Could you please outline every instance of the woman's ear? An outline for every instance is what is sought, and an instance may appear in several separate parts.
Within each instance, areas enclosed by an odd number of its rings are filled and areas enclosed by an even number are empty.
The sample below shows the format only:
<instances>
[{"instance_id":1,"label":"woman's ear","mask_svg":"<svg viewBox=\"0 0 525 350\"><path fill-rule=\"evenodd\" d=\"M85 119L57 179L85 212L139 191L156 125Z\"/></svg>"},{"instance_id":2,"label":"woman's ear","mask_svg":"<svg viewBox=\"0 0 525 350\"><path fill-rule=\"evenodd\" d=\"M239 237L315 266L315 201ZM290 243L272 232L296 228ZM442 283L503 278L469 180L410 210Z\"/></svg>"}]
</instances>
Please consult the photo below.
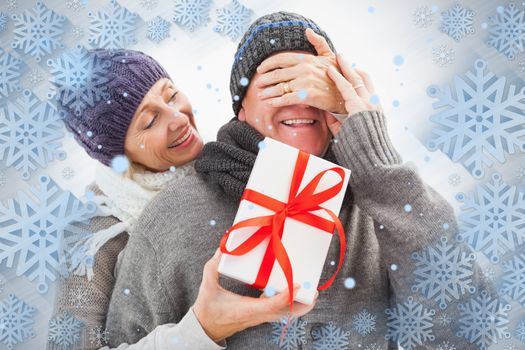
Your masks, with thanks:
<instances>
[{"instance_id":1,"label":"woman's ear","mask_svg":"<svg viewBox=\"0 0 525 350\"><path fill-rule=\"evenodd\" d=\"M245 122L246 121L246 117L244 108L242 106L241 109L238 114L238 119L243 122Z\"/></svg>"}]
</instances>

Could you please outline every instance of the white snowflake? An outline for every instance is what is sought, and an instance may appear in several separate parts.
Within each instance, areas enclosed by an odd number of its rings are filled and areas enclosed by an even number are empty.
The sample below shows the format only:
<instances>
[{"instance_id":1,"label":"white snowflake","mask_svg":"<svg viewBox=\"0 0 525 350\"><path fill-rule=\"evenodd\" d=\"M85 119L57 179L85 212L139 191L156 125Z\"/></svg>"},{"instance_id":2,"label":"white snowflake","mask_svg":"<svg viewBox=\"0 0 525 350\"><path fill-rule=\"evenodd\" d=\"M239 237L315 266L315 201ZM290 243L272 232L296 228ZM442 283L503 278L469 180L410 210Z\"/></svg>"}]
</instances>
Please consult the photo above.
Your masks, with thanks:
<instances>
[{"instance_id":1,"label":"white snowflake","mask_svg":"<svg viewBox=\"0 0 525 350\"><path fill-rule=\"evenodd\" d=\"M456 350L456 347L448 342L449 341L444 341L438 346L436 350Z\"/></svg>"},{"instance_id":2,"label":"white snowflake","mask_svg":"<svg viewBox=\"0 0 525 350\"><path fill-rule=\"evenodd\" d=\"M253 11L244 6L236 0L232 0L226 7L217 10L218 24L214 27L214 31L227 36L233 41L234 41L244 33L250 23Z\"/></svg>"},{"instance_id":3,"label":"white snowflake","mask_svg":"<svg viewBox=\"0 0 525 350\"><path fill-rule=\"evenodd\" d=\"M64 311L62 314L57 316L49 321L49 334L48 338L49 340L63 349L69 349L80 340L80 335L82 324L82 322L77 319L72 315Z\"/></svg>"},{"instance_id":4,"label":"white snowflake","mask_svg":"<svg viewBox=\"0 0 525 350\"><path fill-rule=\"evenodd\" d=\"M348 349L349 343L350 332L342 329L336 326L331 322L330 323L321 327L312 330L313 346L313 350L339 350Z\"/></svg>"},{"instance_id":5,"label":"white snowflake","mask_svg":"<svg viewBox=\"0 0 525 350\"><path fill-rule=\"evenodd\" d=\"M521 303L525 308L525 254L523 254L514 256L510 261L503 263L504 274L503 275L503 284L501 292L510 296L515 300Z\"/></svg>"},{"instance_id":6,"label":"white snowflake","mask_svg":"<svg viewBox=\"0 0 525 350\"><path fill-rule=\"evenodd\" d=\"M7 97L11 92L20 90L19 80L20 74L20 65L22 62L0 48L0 100L3 97Z\"/></svg>"},{"instance_id":7,"label":"white snowflake","mask_svg":"<svg viewBox=\"0 0 525 350\"><path fill-rule=\"evenodd\" d=\"M15 0L7 0L7 8L10 10L15 10L17 6L17 1Z\"/></svg>"},{"instance_id":8,"label":"white snowflake","mask_svg":"<svg viewBox=\"0 0 525 350\"><path fill-rule=\"evenodd\" d=\"M14 36L11 46L21 50L25 53L35 57L35 61L39 62L44 55L52 53L55 49L64 47L60 41L63 33L63 25L65 20L64 16L58 14L53 11L48 9L41 1L37 1L35 6L31 10L27 10L21 15L12 15L15 28L13 32Z\"/></svg>"},{"instance_id":9,"label":"white snowflake","mask_svg":"<svg viewBox=\"0 0 525 350\"><path fill-rule=\"evenodd\" d=\"M388 320L387 324L388 329L384 339L398 342L405 350L410 350L417 345L421 345L427 341L432 341L436 338L432 333L432 318L435 314L435 310L425 308L420 304L413 301L413 297L410 296L405 303L396 305L393 309L385 309Z\"/></svg>"},{"instance_id":10,"label":"white snowflake","mask_svg":"<svg viewBox=\"0 0 525 350\"><path fill-rule=\"evenodd\" d=\"M523 59L518 61L518 71L521 73L525 73L525 59L524 61Z\"/></svg>"},{"instance_id":11,"label":"white snowflake","mask_svg":"<svg viewBox=\"0 0 525 350\"><path fill-rule=\"evenodd\" d=\"M86 0L66 0L66 6L69 10L70 9L75 12L79 12L81 9L86 7Z\"/></svg>"},{"instance_id":12,"label":"white snowflake","mask_svg":"<svg viewBox=\"0 0 525 350\"><path fill-rule=\"evenodd\" d=\"M515 345L511 343L507 343L506 345L505 343L504 349L507 350L518 350Z\"/></svg>"},{"instance_id":13,"label":"white snowflake","mask_svg":"<svg viewBox=\"0 0 525 350\"><path fill-rule=\"evenodd\" d=\"M39 84L39 83L43 81L43 77L41 73L38 69L33 69L28 75L28 81L31 86L35 86Z\"/></svg>"},{"instance_id":14,"label":"white snowflake","mask_svg":"<svg viewBox=\"0 0 525 350\"><path fill-rule=\"evenodd\" d=\"M140 3L142 7L148 10L150 10L154 8L158 5L158 0L140 0Z\"/></svg>"},{"instance_id":15,"label":"white snowflake","mask_svg":"<svg viewBox=\"0 0 525 350\"><path fill-rule=\"evenodd\" d=\"M433 62L441 67L446 67L452 63L454 61L455 57L455 52L453 49L449 48L445 45L440 45L439 47L435 48L432 49L433 55Z\"/></svg>"},{"instance_id":16,"label":"white snowflake","mask_svg":"<svg viewBox=\"0 0 525 350\"><path fill-rule=\"evenodd\" d=\"M7 25L8 17L6 13L2 12L0 12L0 32L4 31L6 29Z\"/></svg>"},{"instance_id":17,"label":"white snowflake","mask_svg":"<svg viewBox=\"0 0 525 350\"><path fill-rule=\"evenodd\" d=\"M31 172L47 166L48 162L56 159L63 160L66 156L65 152L59 149L61 145L60 141L63 137L62 124L60 117L55 108L50 102L42 102L28 90L24 90L22 96L14 101L8 101L4 108L0 108L0 159L6 159L6 166L11 166L20 172L24 181L30 178Z\"/></svg>"},{"instance_id":18,"label":"white snowflake","mask_svg":"<svg viewBox=\"0 0 525 350\"><path fill-rule=\"evenodd\" d=\"M472 275L473 277L472 265L475 258L474 253L463 252L459 246L447 243L447 237L441 237L440 242L434 245L429 246L421 251L412 253L412 259L416 261L414 275L416 276L415 283L412 287L413 292L421 292L426 298L435 300L441 309L445 309L450 301L454 299L458 300L465 292L474 293L476 288L472 284Z\"/></svg>"},{"instance_id":19,"label":"white snowflake","mask_svg":"<svg viewBox=\"0 0 525 350\"><path fill-rule=\"evenodd\" d=\"M31 188L32 197L22 191L18 191L16 199L9 199L6 207L0 202L0 229L3 234L0 244L0 264L5 261L7 267L12 267L17 260L16 276L26 274L30 280L38 280L37 290L42 294L48 292L48 280L54 281L61 262L68 258L69 250L74 244L88 235L84 230L84 226L96 210L95 203L84 204L74 197L72 193L63 191L48 176L40 176L39 181L39 186Z\"/></svg>"},{"instance_id":20,"label":"white snowflake","mask_svg":"<svg viewBox=\"0 0 525 350\"><path fill-rule=\"evenodd\" d=\"M18 298L11 293L6 300L5 298L0 304L0 341L9 349L13 349L14 345L24 342L27 339L35 336L33 329L34 321L32 318L36 309Z\"/></svg>"},{"instance_id":21,"label":"white snowflake","mask_svg":"<svg viewBox=\"0 0 525 350\"><path fill-rule=\"evenodd\" d=\"M307 322L302 320L299 318L293 318L289 316L283 318L278 322L272 322L272 331L271 338L273 344L277 345L279 349L288 350L295 350L302 344L306 344L306 329L305 329Z\"/></svg>"},{"instance_id":22,"label":"white snowflake","mask_svg":"<svg viewBox=\"0 0 525 350\"><path fill-rule=\"evenodd\" d=\"M461 242L466 241L474 250L482 252L494 263L499 263L501 254L512 251L525 242L525 231L522 227L525 223L525 194L519 192L515 186L509 186L502 181L500 174L496 173L492 175L492 180L484 185L477 185L475 191L467 195L460 193L455 198L463 203L460 208L461 212L459 216L460 222L460 232L457 236L457 240Z\"/></svg>"},{"instance_id":23,"label":"white snowflake","mask_svg":"<svg viewBox=\"0 0 525 350\"><path fill-rule=\"evenodd\" d=\"M75 26L72 30L72 34L75 39L78 39L84 36L84 30L80 27Z\"/></svg>"},{"instance_id":24,"label":"white snowflake","mask_svg":"<svg viewBox=\"0 0 525 350\"><path fill-rule=\"evenodd\" d=\"M159 16L156 16L155 18L147 22L147 37L151 40L157 43L165 39L169 36L170 23Z\"/></svg>"},{"instance_id":25,"label":"white snowflake","mask_svg":"<svg viewBox=\"0 0 525 350\"><path fill-rule=\"evenodd\" d=\"M473 18L475 14L472 10L463 7L458 3L457 3L445 12L442 13L441 31L452 37L455 41L459 41L467 35L474 33L473 22Z\"/></svg>"},{"instance_id":26,"label":"white snowflake","mask_svg":"<svg viewBox=\"0 0 525 350\"><path fill-rule=\"evenodd\" d=\"M458 186L461 182L461 178L459 174L454 173L454 174L449 175L448 179L448 183L453 186Z\"/></svg>"},{"instance_id":27,"label":"white snowflake","mask_svg":"<svg viewBox=\"0 0 525 350\"><path fill-rule=\"evenodd\" d=\"M88 15L90 18L90 35L88 42L94 47L112 49L124 48L137 42L135 34L135 24L138 16L134 13L132 13L125 8L119 5L116 0L111 0L109 5L103 10L95 13L89 12Z\"/></svg>"},{"instance_id":28,"label":"white snowflake","mask_svg":"<svg viewBox=\"0 0 525 350\"><path fill-rule=\"evenodd\" d=\"M88 107L92 107L100 100L109 98L109 94L107 90L109 79L108 69L111 64L109 60L100 59L96 54L85 49L81 46L77 46L75 49L64 52L60 57L55 60L48 60L48 64L52 77L50 81L53 85L53 90L47 95L51 98L56 98L59 102L60 108L71 110L77 117L81 116L84 110Z\"/></svg>"},{"instance_id":29,"label":"white snowflake","mask_svg":"<svg viewBox=\"0 0 525 350\"><path fill-rule=\"evenodd\" d=\"M362 336L365 336L375 331L376 329L375 324L376 326L376 320L377 316L371 314L365 309L356 314L352 316L353 324L352 328L358 333Z\"/></svg>"},{"instance_id":30,"label":"white snowflake","mask_svg":"<svg viewBox=\"0 0 525 350\"><path fill-rule=\"evenodd\" d=\"M495 274L494 270L489 267L484 267L486 268L482 268L482 277L485 281L485 282L489 283L493 282L495 277Z\"/></svg>"},{"instance_id":31,"label":"white snowflake","mask_svg":"<svg viewBox=\"0 0 525 350\"><path fill-rule=\"evenodd\" d=\"M377 343L373 343L368 345L367 346L364 350L383 350L383 347L377 344Z\"/></svg>"},{"instance_id":32,"label":"white snowflake","mask_svg":"<svg viewBox=\"0 0 525 350\"><path fill-rule=\"evenodd\" d=\"M451 317L446 314L447 313L441 313L437 318L437 322L442 326L446 326L450 325L451 321L452 321Z\"/></svg>"},{"instance_id":33,"label":"white snowflake","mask_svg":"<svg viewBox=\"0 0 525 350\"><path fill-rule=\"evenodd\" d=\"M516 328L515 331L515 337L522 342L525 343L525 319L522 319Z\"/></svg>"},{"instance_id":34,"label":"white snowflake","mask_svg":"<svg viewBox=\"0 0 525 350\"><path fill-rule=\"evenodd\" d=\"M432 14L433 14L432 9L428 6L420 6L418 7L417 7L413 14L413 21L416 26L423 28L425 28L431 25L433 21Z\"/></svg>"},{"instance_id":35,"label":"white snowflake","mask_svg":"<svg viewBox=\"0 0 525 350\"><path fill-rule=\"evenodd\" d=\"M100 325L95 327L90 328L88 333L89 335L89 339L92 345L99 347L101 347L107 345L108 341L109 332Z\"/></svg>"},{"instance_id":36,"label":"white snowflake","mask_svg":"<svg viewBox=\"0 0 525 350\"><path fill-rule=\"evenodd\" d=\"M514 3L510 3L507 7L503 7L503 11L494 16L490 16L489 19L491 26L489 30L490 36L488 41L488 45L493 47L497 50L505 55L509 60L513 60L516 56L516 54L524 52L525 36L525 11L518 9Z\"/></svg>"},{"instance_id":37,"label":"white snowflake","mask_svg":"<svg viewBox=\"0 0 525 350\"><path fill-rule=\"evenodd\" d=\"M505 86L505 77L496 78L492 72L485 72L487 64L484 60L479 59L474 62L475 72L466 72L466 80L455 75L453 87L456 93L451 92L451 88L447 85L442 88L432 85L427 90L428 96L439 99L432 105L439 112L431 116L430 120L438 126L432 131L437 137L427 142L429 150L434 151L439 148L454 162L460 161L473 176L478 179L484 176L484 166L492 166L492 158L503 164L507 154L513 154L517 150L525 151L525 113L521 112L525 107L525 88L516 93L516 85Z\"/></svg>"},{"instance_id":38,"label":"white snowflake","mask_svg":"<svg viewBox=\"0 0 525 350\"><path fill-rule=\"evenodd\" d=\"M211 5L211 0L175 0L174 14L172 18L173 22L189 30L190 31L194 31L194 29L207 23L209 19L209 12Z\"/></svg>"},{"instance_id":39,"label":"white snowflake","mask_svg":"<svg viewBox=\"0 0 525 350\"><path fill-rule=\"evenodd\" d=\"M481 350L485 350L490 344L495 343L503 337L509 338L510 334L507 327L508 322L508 311L511 309L509 304L504 305L496 298L491 298L486 291L482 291L480 295L464 304L459 304L458 308L460 312L459 323L459 329L456 335L465 338L471 343L475 343Z\"/></svg>"},{"instance_id":40,"label":"white snowflake","mask_svg":"<svg viewBox=\"0 0 525 350\"><path fill-rule=\"evenodd\" d=\"M67 167L62 170L62 177L67 180L68 180L74 177L75 173L73 168L69 167Z\"/></svg>"},{"instance_id":41,"label":"white snowflake","mask_svg":"<svg viewBox=\"0 0 525 350\"><path fill-rule=\"evenodd\" d=\"M525 180L525 164L523 165L517 169L516 174L516 178L519 180Z\"/></svg>"}]
</instances>

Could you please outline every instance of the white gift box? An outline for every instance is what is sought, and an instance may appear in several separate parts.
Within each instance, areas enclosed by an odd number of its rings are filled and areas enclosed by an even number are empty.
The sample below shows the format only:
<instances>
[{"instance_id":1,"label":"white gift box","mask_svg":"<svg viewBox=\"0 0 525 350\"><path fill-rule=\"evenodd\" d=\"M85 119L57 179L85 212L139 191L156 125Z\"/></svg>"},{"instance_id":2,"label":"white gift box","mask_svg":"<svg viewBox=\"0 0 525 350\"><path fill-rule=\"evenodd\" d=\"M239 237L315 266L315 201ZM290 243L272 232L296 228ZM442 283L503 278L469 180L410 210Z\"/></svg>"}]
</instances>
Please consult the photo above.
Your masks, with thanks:
<instances>
[{"instance_id":1,"label":"white gift box","mask_svg":"<svg viewBox=\"0 0 525 350\"><path fill-rule=\"evenodd\" d=\"M314 299L319 281L334 232L328 232L288 217L284 223L284 229L281 240L291 263L294 283L299 283L301 287L293 300L306 304L311 304ZM287 204L292 179L299 150L270 138L266 138L262 143L246 188L259 192ZM248 284L254 284L270 239L269 236L252 250L241 256L223 254L218 269L221 274ZM318 157L310 155L298 193L318 174L324 170L336 167L344 170L344 176L342 188L338 194L320 205L320 207L327 209L338 215L340 210L351 172L346 169ZM234 224L247 219L275 214L272 210L243 199L240 203ZM280 293L288 288L285 276L279 263L275 260L266 287ZM259 227L243 227L231 232L226 243L226 248L231 251L247 240L253 233L257 231ZM333 171L329 171L324 174L314 193L318 193L335 185L341 181L341 177ZM333 222L329 214L322 210L318 210L309 212Z\"/></svg>"}]
</instances>

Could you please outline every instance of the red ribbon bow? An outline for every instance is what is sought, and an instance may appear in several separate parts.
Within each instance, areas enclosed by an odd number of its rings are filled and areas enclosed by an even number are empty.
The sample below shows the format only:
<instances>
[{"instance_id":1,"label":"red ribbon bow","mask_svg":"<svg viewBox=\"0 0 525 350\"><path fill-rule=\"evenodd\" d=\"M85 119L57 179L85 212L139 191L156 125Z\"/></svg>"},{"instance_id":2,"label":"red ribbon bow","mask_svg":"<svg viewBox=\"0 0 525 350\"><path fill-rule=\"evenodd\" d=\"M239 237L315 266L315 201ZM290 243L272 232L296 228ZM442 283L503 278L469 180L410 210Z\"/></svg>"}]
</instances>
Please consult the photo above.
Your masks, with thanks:
<instances>
[{"instance_id":1,"label":"red ribbon bow","mask_svg":"<svg viewBox=\"0 0 525 350\"><path fill-rule=\"evenodd\" d=\"M346 246L346 241L343 227L338 217L331 210L318 206L337 195L342 190L345 174L342 168L335 167L322 171L313 178L299 194L297 193L305 172L309 157L307 153L299 151L295 167L287 204L251 189L245 190L241 199L244 199L274 211L275 214L266 216L256 217L241 221L231 227L222 238L220 246L222 252L230 255L241 256L251 251L268 237L271 237L255 281L251 286L260 289L265 289L276 259L280 265L285 275L289 291L290 311L292 311L293 299L293 274L291 264L281 239L286 218L291 218L333 234L334 228L336 228L340 239L340 255L337 269L330 279L317 289L322 290L329 288L333 282L343 263ZM226 243L229 236L235 230L244 227L261 227L236 248L230 251L226 248ZM314 193L322 177L329 171L335 172L342 178L337 184L319 193ZM323 209L332 218L333 222L309 212Z\"/></svg>"}]
</instances>

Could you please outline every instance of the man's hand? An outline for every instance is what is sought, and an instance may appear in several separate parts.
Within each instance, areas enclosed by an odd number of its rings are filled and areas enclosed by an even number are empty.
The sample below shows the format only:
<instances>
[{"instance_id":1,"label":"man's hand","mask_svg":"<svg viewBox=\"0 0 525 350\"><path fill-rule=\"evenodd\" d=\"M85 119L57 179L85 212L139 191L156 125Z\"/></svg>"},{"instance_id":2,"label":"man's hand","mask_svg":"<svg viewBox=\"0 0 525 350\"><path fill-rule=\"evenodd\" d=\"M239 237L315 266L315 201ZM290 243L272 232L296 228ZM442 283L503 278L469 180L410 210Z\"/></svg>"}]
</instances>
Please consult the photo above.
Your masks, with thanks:
<instances>
[{"instance_id":1,"label":"man's hand","mask_svg":"<svg viewBox=\"0 0 525 350\"><path fill-rule=\"evenodd\" d=\"M196 302L193 306L193 311L207 335L216 343L242 330L267 322L273 322L288 314L289 310L288 291L267 298L263 293L259 298L241 296L226 290L220 286L218 268L221 255L219 248L215 254L204 266L203 277ZM292 317L299 317L311 311L315 305L315 301L310 305L294 303ZM294 294L298 290L299 285L295 285Z\"/></svg>"},{"instance_id":2,"label":"man's hand","mask_svg":"<svg viewBox=\"0 0 525 350\"><path fill-rule=\"evenodd\" d=\"M261 63L256 72L262 75L257 79L257 86L260 90L259 97L268 101L272 106L277 107L298 104L304 104L334 113L346 113L344 106L344 100L332 80L327 76L328 67L337 67L336 56L331 50L324 37L315 33L312 29L306 28L306 36L309 41L316 49L318 56L309 54L289 52L280 53L270 57Z\"/></svg>"}]
</instances>

